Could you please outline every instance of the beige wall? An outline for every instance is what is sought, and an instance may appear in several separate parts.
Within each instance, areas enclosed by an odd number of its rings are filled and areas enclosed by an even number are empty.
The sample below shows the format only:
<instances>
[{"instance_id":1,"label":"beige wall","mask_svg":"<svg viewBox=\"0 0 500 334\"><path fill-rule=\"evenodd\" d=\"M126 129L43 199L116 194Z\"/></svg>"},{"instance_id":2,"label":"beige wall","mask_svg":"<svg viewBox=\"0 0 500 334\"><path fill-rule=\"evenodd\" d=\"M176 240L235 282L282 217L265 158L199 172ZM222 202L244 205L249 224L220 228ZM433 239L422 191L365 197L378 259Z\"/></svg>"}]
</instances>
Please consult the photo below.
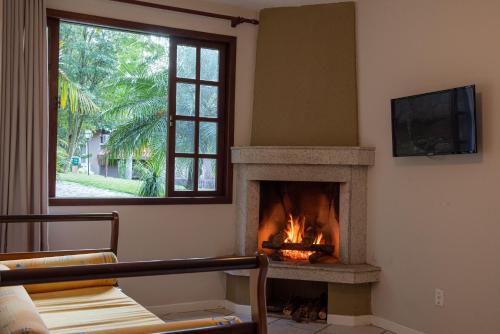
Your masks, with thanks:
<instances>
[{"instance_id":1,"label":"beige wall","mask_svg":"<svg viewBox=\"0 0 500 334\"><path fill-rule=\"evenodd\" d=\"M500 268L498 257L500 230L499 205L500 165L500 57L500 0L358 0L357 5L358 72L360 134L361 145L376 146L376 164L369 172L368 213L369 262L382 267L382 278L373 293L373 312L377 315L429 334L500 333ZM392 158L391 153L390 98L453 87L476 83L481 109L482 122L480 155L425 158ZM434 287L445 291L445 307L434 306Z\"/></svg>"},{"instance_id":2,"label":"beige wall","mask_svg":"<svg viewBox=\"0 0 500 334\"><path fill-rule=\"evenodd\" d=\"M500 136L495 129L500 127L500 70L500 45L497 41L500 34L500 2L491 0L358 0L357 6L358 72L360 135L361 144L377 147L376 165L369 172L368 224L369 262L383 267L382 280L373 291L372 308L375 315L430 334L463 333L495 334L500 332L500 268L497 257L500 232L500 224L497 217L498 189L500 182ZM467 84L476 82L482 108L482 153L476 156L460 156L395 159L391 157L390 116L390 98ZM126 260L207 255L219 255L232 251L234 205L215 206L93 207L84 209L88 212L118 209L122 215L121 258ZM217 21L123 6L121 11L114 10L106 1L49 0L50 6L124 18L142 20L188 28L208 29L215 32L239 35L238 54L236 145L249 144L252 101L255 29L250 26L242 26L235 31ZM122 283L128 293L143 303L154 305L224 297L224 283L221 275L206 275L163 278L131 279ZM103 242L107 236L81 227L76 233L60 226L52 226L51 242L54 246L69 247L75 244L91 246ZM445 291L445 308L434 307L433 295L435 286ZM53 212L80 212L82 208L52 208ZM181 1L193 5L199 1Z\"/></svg>"},{"instance_id":3,"label":"beige wall","mask_svg":"<svg viewBox=\"0 0 500 334\"><path fill-rule=\"evenodd\" d=\"M118 210L121 216L121 227L119 245L119 256L121 260L158 259L225 255L233 252L234 218L234 205L198 205L196 206L129 206L107 207L53 207L50 212L98 212ZM101 0L48 0L48 7L53 8L182 28L238 36L237 55L235 145L248 145L250 140L255 48L257 27L244 24L235 29L231 28L228 22L207 18L180 14ZM222 274L203 274L172 277L158 277L122 280L121 284L125 291L145 305L157 305L213 299L223 299L225 294L225 282ZM50 238L51 248L67 248L76 245L82 246L105 245L107 234L100 229L91 229L87 227L72 228L65 225L52 224ZM218 6L200 1L163 1L163 3L235 15L257 17L256 13L239 10L226 6Z\"/></svg>"}]
</instances>

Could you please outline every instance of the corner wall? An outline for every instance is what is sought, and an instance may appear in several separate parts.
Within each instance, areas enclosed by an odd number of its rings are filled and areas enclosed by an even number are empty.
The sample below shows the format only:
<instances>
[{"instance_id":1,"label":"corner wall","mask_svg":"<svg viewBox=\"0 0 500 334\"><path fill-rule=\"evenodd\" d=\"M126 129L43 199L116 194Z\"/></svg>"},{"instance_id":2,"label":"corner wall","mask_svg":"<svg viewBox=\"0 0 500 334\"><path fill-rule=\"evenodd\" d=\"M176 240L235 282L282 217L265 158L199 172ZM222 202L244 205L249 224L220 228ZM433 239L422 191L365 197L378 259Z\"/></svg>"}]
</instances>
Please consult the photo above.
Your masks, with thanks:
<instances>
[{"instance_id":1,"label":"corner wall","mask_svg":"<svg viewBox=\"0 0 500 334\"><path fill-rule=\"evenodd\" d=\"M234 253L233 242L235 205L153 205L149 206L50 207L51 213L104 212L119 210L121 221L119 245L119 257L121 261L194 257L205 257L220 256ZM65 0L48 0L48 7L51 8L180 28L237 36L238 40L237 49L236 101L235 114L235 145L244 146L250 143L251 115L253 100L253 84L257 27L245 23L236 28L231 28L229 22L220 20L141 7L102 0L69 1ZM216 273L190 275L121 279L120 284L129 295L147 306L181 303L203 300L224 299L225 293L225 282L224 275ZM67 224L52 223L50 227L50 244L52 249L61 249L79 247L105 246L108 239L107 230L95 224L75 227ZM257 13L241 10L228 6L221 6L198 0L166 0L161 2L166 4L238 16L257 17Z\"/></svg>"},{"instance_id":2,"label":"corner wall","mask_svg":"<svg viewBox=\"0 0 500 334\"><path fill-rule=\"evenodd\" d=\"M493 0L357 0L358 95L361 145L376 146L376 164L368 171L368 261L382 267L381 282L375 286L372 297L372 307L375 315L430 334L500 333L500 269L498 257L500 230L499 218L500 150L500 45L498 41L500 34L500 2ZM477 84L481 139L480 154L426 158L392 158L391 153L390 98L465 85L473 83ZM434 288L444 289L445 305L441 308L434 305Z\"/></svg>"}]
</instances>

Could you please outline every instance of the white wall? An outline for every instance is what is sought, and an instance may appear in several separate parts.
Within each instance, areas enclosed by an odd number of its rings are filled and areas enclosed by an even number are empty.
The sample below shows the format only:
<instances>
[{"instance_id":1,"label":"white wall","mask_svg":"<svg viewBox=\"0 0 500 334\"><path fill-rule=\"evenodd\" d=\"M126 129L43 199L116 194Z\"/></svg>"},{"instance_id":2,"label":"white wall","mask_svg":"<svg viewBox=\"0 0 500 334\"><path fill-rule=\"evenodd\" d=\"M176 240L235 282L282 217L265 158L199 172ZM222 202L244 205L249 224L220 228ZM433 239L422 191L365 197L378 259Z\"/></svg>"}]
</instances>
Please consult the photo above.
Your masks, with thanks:
<instances>
[{"instance_id":1,"label":"white wall","mask_svg":"<svg viewBox=\"0 0 500 334\"><path fill-rule=\"evenodd\" d=\"M500 0L357 0L359 103L361 145L377 147L376 163L369 173L368 213L369 235L369 262L382 267L382 278L373 293L373 310L376 315L430 334L500 333L500 267L498 257L500 230L499 204L500 174L500 66ZM472 83L477 85L482 124L480 131L482 144L478 155L456 156L430 158L392 158L391 153L390 98L465 85ZM445 291L445 306L441 308L434 306L434 287Z\"/></svg>"},{"instance_id":2,"label":"white wall","mask_svg":"<svg viewBox=\"0 0 500 334\"><path fill-rule=\"evenodd\" d=\"M161 259L191 257L219 256L233 253L234 219L234 205L195 205L181 206L166 206L50 207L51 213L76 212L107 212L118 209L121 219L121 227L119 243L119 258L123 261L147 259ZM237 61L235 131L235 145L248 145L250 140L251 120L251 113L253 101L253 81L257 27L245 23L237 28L231 28L228 21L219 20L140 7L102 0L48 0L48 7L58 9L194 30L237 36ZM154 277L122 280L120 283L127 293L145 305L159 305L200 300L225 298L225 282L222 274L201 274L170 277ZM76 228L61 224L52 224L50 228L50 244L52 249L100 246L106 245L108 234L102 227L91 228L90 224ZM163 3L240 16L255 17L256 13L194 0L163 1Z\"/></svg>"}]
</instances>

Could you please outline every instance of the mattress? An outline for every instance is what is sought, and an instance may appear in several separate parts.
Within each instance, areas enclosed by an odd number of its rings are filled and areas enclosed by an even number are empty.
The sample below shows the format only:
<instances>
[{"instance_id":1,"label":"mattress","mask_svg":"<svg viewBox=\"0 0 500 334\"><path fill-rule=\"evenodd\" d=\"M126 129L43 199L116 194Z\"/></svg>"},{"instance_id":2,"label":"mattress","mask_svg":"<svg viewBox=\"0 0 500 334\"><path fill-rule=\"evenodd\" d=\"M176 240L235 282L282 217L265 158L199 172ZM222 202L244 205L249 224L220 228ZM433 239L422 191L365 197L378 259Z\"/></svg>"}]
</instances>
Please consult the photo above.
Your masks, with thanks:
<instances>
[{"instance_id":1,"label":"mattress","mask_svg":"<svg viewBox=\"0 0 500 334\"><path fill-rule=\"evenodd\" d=\"M122 292L118 287L103 286L33 294L30 295L43 321L52 334L84 333L89 334L112 334L116 333L131 334L139 334L163 332L167 331L218 326L225 326L241 322L239 318L233 316L170 322L166 323Z\"/></svg>"}]
</instances>

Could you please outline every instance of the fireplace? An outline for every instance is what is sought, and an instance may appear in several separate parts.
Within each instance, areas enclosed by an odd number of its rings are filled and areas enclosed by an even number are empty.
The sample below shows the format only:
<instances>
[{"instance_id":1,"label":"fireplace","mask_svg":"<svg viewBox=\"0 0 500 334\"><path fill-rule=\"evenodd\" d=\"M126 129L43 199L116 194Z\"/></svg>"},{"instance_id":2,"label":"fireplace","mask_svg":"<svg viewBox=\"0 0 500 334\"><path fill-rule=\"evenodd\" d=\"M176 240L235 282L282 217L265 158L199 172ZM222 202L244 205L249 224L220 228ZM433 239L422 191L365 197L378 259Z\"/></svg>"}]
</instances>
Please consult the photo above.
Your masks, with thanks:
<instances>
[{"instance_id":1,"label":"fireplace","mask_svg":"<svg viewBox=\"0 0 500 334\"><path fill-rule=\"evenodd\" d=\"M237 207L236 236L236 249L238 255L250 255L261 249L271 255L271 250L262 247L264 241L271 241L272 235L277 233L280 226L285 228L292 214L292 219L302 221L301 210L306 210L308 215L317 220L317 216L322 215L321 221L313 224L323 224L327 221L331 227L323 237L329 236L334 250L333 256L337 258L339 264L366 264L366 206L367 168L374 163L374 150L369 148L351 147L233 147L232 156L237 178L237 186L236 203ZM270 205L269 211L276 210L277 221L274 227L267 231L267 224L260 220L273 213L265 212ZM280 194L284 189L288 192L283 198L290 202L280 206L275 203L281 201ZM336 210L320 210L329 205ZM323 218L325 211L334 217ZM329 263L333 265L338 262L330 259ZM287 216L283 217L283 212L288 210ZM337 224L331 223L336 218Z\"/></svg>"},{"instance_id":2,"label":"fireplace","mask_svg":"<svg viewBox=\"0 0 500 334\"><path fill-rule=\"evenodd\" d=\"M374 148L352 147L255 147L237 147L232 149L232 162L235 166L236 184L236 204L235 247L237 255L252 255L259 251L267 254L271 260L268 276L268 299L269 311L273 311L300 321L327 318L328 323L347 324L363 324L370 313L371 284L379 280L380 268L367 264L367 229L366 212L367 170L375 161ZM248 270L227 271L226 290L226 299L236 305L248 305Z\"/></svg>"},{"instance_id":3,"label":"fireplace","mask_svg":"<svg viewBox=\"0 0 500 334\"><path fill-rule=\"evenodd\" d=\"M282 181L261 181L260 186L260 201L258 239L259 250L267 254L273 261L306 261L310 263L337 263L339 258L340 233L338 216L339 208L339 196L340 184L333 182L304 182Z\"/></svg>"}]
</instances>

